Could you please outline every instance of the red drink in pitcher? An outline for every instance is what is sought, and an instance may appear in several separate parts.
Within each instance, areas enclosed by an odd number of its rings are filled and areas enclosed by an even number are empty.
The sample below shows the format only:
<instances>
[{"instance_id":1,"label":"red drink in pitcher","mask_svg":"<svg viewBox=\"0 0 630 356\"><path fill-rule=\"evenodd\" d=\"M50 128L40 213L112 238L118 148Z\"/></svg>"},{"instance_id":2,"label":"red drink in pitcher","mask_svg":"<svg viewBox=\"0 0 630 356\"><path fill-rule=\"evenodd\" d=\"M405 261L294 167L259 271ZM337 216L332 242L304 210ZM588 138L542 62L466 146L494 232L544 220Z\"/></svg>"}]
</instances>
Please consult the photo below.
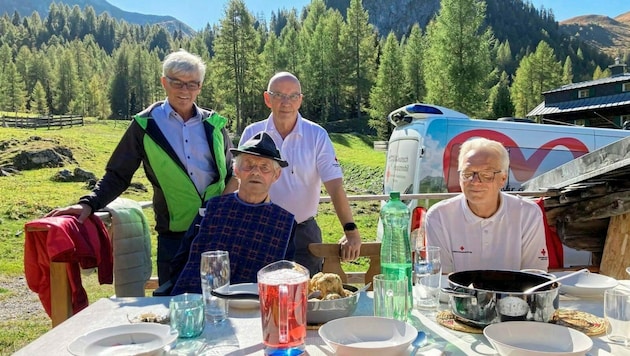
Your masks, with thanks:
<instances>
[{"instance_id":1,"label":"red drink in pitcher","mask_svg":"<svg viewBox=\"0 0 630 356\"><path fill-rule=\"evenodd\" d=\"M279 350L284 355L298 355L304 352L306 333L306 320L309 271L301 265L288 261L278 261L267 266L258 272L258 284L262 326L263 342L265 346L265 354L276 354Z\"/></svg>"}]
</instances>

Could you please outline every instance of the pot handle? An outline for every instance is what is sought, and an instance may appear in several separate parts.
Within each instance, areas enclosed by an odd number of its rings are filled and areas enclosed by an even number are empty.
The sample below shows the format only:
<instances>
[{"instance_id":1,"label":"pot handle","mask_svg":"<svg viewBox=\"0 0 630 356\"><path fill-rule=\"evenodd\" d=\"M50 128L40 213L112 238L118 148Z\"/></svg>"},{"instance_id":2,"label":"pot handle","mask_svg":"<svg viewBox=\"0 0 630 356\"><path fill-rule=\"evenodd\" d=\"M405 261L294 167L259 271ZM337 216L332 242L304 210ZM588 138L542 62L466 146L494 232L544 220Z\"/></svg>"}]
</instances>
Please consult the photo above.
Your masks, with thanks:
<instances>
[{"instance_id":1,"label":"pot handle","mask_svg":"<svg viewBox=\"0 0 630 356\"><path fill-rule=\"evenodd\" d=\"M469 292L462 292L457 290L453 288L441 288L441 292L455 297L466 298L475 298L476 296L476 291L472 290Z\"/></svg>"}]
</instances>

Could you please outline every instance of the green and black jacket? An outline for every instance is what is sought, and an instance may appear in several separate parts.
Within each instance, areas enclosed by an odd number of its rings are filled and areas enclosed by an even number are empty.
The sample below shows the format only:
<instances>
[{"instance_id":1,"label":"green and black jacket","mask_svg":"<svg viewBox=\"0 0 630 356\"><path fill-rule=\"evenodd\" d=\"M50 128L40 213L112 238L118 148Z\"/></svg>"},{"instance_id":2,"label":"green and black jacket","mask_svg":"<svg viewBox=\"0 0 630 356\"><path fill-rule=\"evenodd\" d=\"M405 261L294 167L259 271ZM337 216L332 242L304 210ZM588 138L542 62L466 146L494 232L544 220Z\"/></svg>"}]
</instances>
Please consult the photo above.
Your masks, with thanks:
<instances>
[{"instance_id":1,"label":"green and black jacket","mask_svg":"<svg viewBox=\"0 0 630 356\"><path fill-rule=\"evenodd\" d=\"M109 160L104 177L98 182L92 193L81 198L79 202L91 206L94 211L100 210L129 188L133 175L142 163L147 177L153 188L153 205L156 221L156 229L157 233L182 232L187 230L204 202L210 198L221 194L227 182L232 176L231 162L232 158L229 148L233 147L225 126L228 120L214 112L201 109L203 125L213 157L214 168L218 175L218 179L210 184L201 196L197 191L184 166L150 114L153 108L163 103L159 101L135 116Z\"/></svg>"}]
</instances>

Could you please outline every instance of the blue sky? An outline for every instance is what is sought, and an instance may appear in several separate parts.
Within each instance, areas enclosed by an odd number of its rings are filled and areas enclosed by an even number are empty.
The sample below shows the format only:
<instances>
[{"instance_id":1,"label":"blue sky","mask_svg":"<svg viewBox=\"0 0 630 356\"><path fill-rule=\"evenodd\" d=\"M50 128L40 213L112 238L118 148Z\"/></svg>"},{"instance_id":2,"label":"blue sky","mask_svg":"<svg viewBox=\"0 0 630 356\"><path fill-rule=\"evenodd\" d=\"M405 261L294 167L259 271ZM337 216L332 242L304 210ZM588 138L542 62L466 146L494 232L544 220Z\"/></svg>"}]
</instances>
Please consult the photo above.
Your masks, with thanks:
<instances>
[{"instance_id":1,"label":"blue sky","mask_svg":"<svg viewBox=\"0 0 630 356\"><path fill-rule=\"evenodd\" d=\"M161 0L108 0L108 2L126 11L160 15L170 15L184 22L196 30L204 28L207 23L215 24L223 17L225 6L229 0L179 0L175 1ZM537 9L543 6L547 9L552 9L557 21L561 21L576 16L590 14L605 15L613 18L630 10L630 1L626 0L530 0ZM311 1L309 0L245 0L245 4L252 14L261 15L268 18L272 11L276 11L281 8L295 8L300 10Z\"/></svg>"}]
</instances>

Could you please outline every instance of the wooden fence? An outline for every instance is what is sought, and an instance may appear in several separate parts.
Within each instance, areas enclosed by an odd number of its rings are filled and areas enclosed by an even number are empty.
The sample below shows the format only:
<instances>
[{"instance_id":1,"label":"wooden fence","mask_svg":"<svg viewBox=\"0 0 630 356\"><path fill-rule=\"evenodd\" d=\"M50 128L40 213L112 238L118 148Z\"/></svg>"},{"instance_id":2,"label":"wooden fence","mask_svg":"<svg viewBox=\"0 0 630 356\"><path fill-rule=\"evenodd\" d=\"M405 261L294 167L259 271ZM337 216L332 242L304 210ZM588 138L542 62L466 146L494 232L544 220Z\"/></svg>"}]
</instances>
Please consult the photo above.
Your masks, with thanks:
<instances>
[{"instance_id":1,"label":"wooden fence","mask_svg":"<svg viewBox=\"0 0 630 356\"><path fill-rule=\"evenodd\" d=\"M80 126L84 126L84 119L82 116L74 115L51 115L53 116L29 117L20 117L0 116L0 123L2 127L29 128L27 129L36 128L45 128L50 129L54 127L61 128L65 127Z\"/></svg>"}]
</instances>

